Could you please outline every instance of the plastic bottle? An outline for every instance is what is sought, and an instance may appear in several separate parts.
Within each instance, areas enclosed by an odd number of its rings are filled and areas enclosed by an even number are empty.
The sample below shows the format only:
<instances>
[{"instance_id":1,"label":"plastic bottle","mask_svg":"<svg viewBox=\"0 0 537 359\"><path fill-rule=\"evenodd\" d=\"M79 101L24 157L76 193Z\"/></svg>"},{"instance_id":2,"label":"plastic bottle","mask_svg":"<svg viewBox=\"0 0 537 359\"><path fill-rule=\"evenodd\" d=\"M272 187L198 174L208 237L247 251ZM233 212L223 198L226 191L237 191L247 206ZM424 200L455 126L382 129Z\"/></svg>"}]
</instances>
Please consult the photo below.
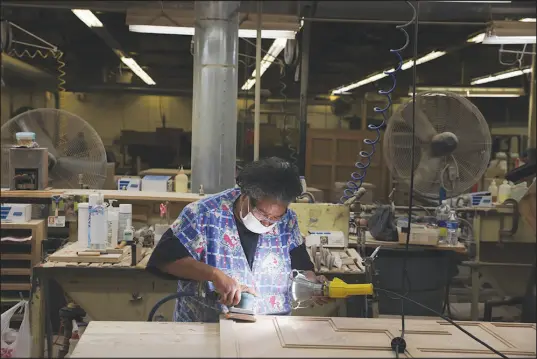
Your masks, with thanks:
<instances>
[{"instance_id":1,"label":"plastic bottle","mask_svg":"<svg viewBox=\"0 0 537 359\"><path fill-rule=\"evenodd\" d=\"M452 209L449 214L449 217L447 223L447 227L448 237L446 242L450 245L455 246L458 244L458 220L456 212Z\"/></svg>"},{"instance_id":2,"label":"plastic bottle","mask_svg":"<svg viewBox=\"0 0 537 359\"><path fill-rule=\"evenodd\" d=\"M91 194L89 197L89 248L94 249L106 249L108 229L108 226L106 214L106 207L105 207L100 194Z\"/></svg>"},{"instance_id":3,"label":"plastic bottle","mask_svg":"<svg viewBox=\"0 0 537 359\"><path fill-rule=\"evenodd\" d=\"M302 193L308 192L307 191L307 186L306 181L304 176L300 176L300 180L302 187Z\"/></svg>"},{"instance_id":4,"label":"plastic bottle","mask_svg":"<svg viewBox=\"0 0 537 359\"><path fill-rule=\"evenodd\" d=\"M188 177L185 173L182 166L180 169L178 173L175 177L175 192L187 193L188 191Z\"/></svg>"},{"instance_id":5,"label":"plastic bottle","mask_svg":"<svg viewBox=\"0 0 537 359\"><path fill-rule=\"evenodd\" d=\"M119 218L118 238L118 242L122 242L124 239L123 237L124 231L127 225L127 221L128 219L131 224L132 222L132 204L120 204L119 209L119 215L118 220Z\"/></svg>"},{"instance_id":6,"label":"plastic bottle","mask_svg":"<svg viewBox=\"0 0 537 359\"><path fill-rule=\"evenodd\" d=\"M108 221L108 244L110 248L114 248L118 244L119 226L119 208L110 206L108 209L107 217Z\"/></svg>"},{"instance_id":7,"label":"plastic bottle","mask_svg":"<svg viewBox=\"0 0 537 359\"><path fill-rule=\"evenodd\" d=\"M497 201L498 193L498 187L495 180L492 180L491 184L489 186L488 190L491 194L492 198L492 202L494 203Z\"/></svg>"},{"instance_id":8,"label":"plastic bottle","mask_svg":"<svg viewBox=\"0 0 537 359\"><path fill-rule=\"evenodd\" d=\"M447 222L449 215L450 208L446 200L443 200L441 206L436 208L436 218L437 222L439 239L440 243L447 243L448 237Z\"/></svg>"},{"instance_id":9,"label":"plastic bottle","mask_svg":"<svg viewBox=\"0 0 537 359\"><path fill-rule=\"evenodd\" d=\"M89 223L89 203L78 203L78 238L77 243L80 248L88 248L88 239L89 233L88 235Z\"/></svg>"},{"instance_id":10,"label":"plastic bottle","mask_svg":"<svg viewBox=\"0 0 537 359\"><path fill-rule=\"evenodd\" d=\"M504 180L502 184L499 186L498 197L498 203L502 203L509 198L510 198L511 190L511 186L509 185L507 180Z\"/></svg>"},{"instance_id":11,"label":"plastic bottle","mask_svg":"<svg viewBox=\"0 0 537 359\"><path fill-rule=\"evenodd\" d=\"M133 242L133 229L131 225L131 220L129 217L126 222L126 226L123 232L123 241L126 241L127 243L128 244Z\"/></svg>"}]
</instances>

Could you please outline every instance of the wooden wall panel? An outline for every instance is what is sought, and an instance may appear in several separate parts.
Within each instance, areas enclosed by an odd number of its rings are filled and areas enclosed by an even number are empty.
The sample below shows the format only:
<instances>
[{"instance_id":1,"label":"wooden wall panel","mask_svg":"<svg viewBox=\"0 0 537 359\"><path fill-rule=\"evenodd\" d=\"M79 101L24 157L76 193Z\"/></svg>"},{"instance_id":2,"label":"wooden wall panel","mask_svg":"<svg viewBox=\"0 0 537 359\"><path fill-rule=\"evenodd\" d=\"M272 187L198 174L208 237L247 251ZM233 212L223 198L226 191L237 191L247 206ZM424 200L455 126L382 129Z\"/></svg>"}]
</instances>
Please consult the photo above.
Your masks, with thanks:
<instances>
[{"instance_id":1,"label":"wooden wall panel","mask_svg":"<svg viewBox=\"0 0 537 359\"><path fill-rule=\"evenodd\" d=\"M355 163L360 160L359 151L371 152L372 147L363 143L364 138L373 139L375 134L367 130L333 129L309 129L307 136L306 161L306 178L308 185L324 191L326 198L333 198L333 187L335 182L348 182L351 178L351 173L357 170ZM371 164L367 172L365 182L373 183L376 187L374 198L383 200L387 199L389 182L388 177L389 172L384 163L381 144L379 143L371 160Z\"/></svg>"}]
</instances>

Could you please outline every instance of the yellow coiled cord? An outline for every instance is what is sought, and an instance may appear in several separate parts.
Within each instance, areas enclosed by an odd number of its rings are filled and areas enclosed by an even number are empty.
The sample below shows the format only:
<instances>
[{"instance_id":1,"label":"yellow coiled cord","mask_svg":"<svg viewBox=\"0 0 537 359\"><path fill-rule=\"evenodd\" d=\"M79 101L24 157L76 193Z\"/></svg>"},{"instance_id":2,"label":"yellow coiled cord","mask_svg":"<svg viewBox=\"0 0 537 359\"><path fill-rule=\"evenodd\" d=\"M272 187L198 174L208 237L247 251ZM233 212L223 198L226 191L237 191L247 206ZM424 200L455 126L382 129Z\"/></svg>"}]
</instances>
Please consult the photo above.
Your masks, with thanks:
<instances>
[{"instance_id":1,"label":"yellow coiled cord","mask_svg":"<svg viewBox=\"0 0 537 359\"><path fill-rule=\"evenodd\" d=\"M44 59L51 57L55 59L57 63L56 69L58 73L57 75L58 85L58 91L60 94L66 91L65 86L66 82L64 78L66 73L63 69L67 64L62 60L64 53L59 50L45 50L47 51L37 50L32 53L26 49L21 52L17 51L16 49L12 49L9 53L9 55L14 56L20 58L28 57L33 59L37 57L40 57Z\"/></svg>"}]
</instances>

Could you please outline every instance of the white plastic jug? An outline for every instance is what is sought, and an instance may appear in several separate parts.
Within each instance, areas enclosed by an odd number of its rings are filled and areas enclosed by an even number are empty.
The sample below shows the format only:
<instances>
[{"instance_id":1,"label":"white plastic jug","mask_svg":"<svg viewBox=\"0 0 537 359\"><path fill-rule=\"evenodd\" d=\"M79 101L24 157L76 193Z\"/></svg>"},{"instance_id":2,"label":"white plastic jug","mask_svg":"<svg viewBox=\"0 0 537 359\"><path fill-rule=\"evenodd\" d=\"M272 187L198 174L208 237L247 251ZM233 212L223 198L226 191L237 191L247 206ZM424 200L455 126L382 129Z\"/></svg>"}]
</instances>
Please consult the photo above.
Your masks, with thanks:
<instances>
[{"instance_id":1,"label":"white plastic jug","mask_svg":"<svg viewBox=\"0 0 537 359\"><path fill-rule=\"evenodd\" d=\"M502 203L506 200L510 198L511 192L511 186L509 185L507 180L504 180L502 184L499 187L498 196L498 200L497 202L501 204Z\"/></svg>"},{"instance_id":2,"label":"white plastic jug","mask_svg":"<svg viewBox=\"0 0 537 359\"><path fill-rule=\"evenodd\" d=\"M188 191L188 177L185 173L183 169L183 167L181 167L178 173L175 177L175 192L187 193Z\"/></svg>"}]
</instances>

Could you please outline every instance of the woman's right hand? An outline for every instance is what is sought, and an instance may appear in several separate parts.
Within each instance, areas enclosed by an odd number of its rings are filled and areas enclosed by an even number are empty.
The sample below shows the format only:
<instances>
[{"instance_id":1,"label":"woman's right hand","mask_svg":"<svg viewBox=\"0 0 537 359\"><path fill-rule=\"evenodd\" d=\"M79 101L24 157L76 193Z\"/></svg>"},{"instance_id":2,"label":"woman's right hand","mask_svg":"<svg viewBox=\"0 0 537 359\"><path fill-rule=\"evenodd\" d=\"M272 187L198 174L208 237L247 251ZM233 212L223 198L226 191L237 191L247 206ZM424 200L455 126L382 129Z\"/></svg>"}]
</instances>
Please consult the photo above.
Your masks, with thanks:
<instances>
[{"instance_id":1,"label":"woman's right hand","mask_svg":"<svg viewBox=\"0 0 537 359\"><path fill-rule=\"evenodd\" d=\"M232 306L237 305L240 301L241 296L241 292L248 292L254 295L256 295L255 291L248 287L240 285L236 280L230 277L220 270L216 269L214 273L212 281L218 294L220 295L220 303L227 306Z\"/></svg>"}]
</instances>

